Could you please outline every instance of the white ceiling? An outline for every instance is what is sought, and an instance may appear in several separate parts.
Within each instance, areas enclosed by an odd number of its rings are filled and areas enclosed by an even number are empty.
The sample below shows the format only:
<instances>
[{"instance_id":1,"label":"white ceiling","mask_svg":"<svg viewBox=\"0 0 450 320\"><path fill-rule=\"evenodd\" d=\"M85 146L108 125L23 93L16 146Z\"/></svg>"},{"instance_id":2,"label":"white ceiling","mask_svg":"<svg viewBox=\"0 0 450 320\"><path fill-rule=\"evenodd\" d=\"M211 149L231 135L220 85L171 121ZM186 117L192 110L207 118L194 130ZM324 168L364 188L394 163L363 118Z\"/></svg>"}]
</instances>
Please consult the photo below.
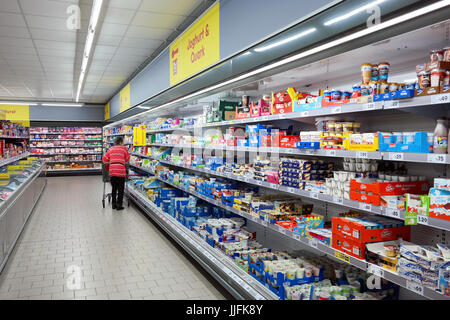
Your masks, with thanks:
<instances>
[{"instance_id":1,"label":"white ceiling","mask_svg":"<svg viewBox=\"0 0 450 320\"><path fill-rule=\"evenodd\" d=\"M65 102L75 100L81 61L92 4L92 0L0 0L0 99L7 100L58 101ZM80 102L105 103L142 62L146 60L183 21L189 17L202 0L108 0L103 7L104 19L99 23L100 27L87 75L84 88L80 97ZM66 11L70 4L78 4L81 9L81 29L73 31L67 29L66 22L69 15Z\"/></svg>"}]
</instances>

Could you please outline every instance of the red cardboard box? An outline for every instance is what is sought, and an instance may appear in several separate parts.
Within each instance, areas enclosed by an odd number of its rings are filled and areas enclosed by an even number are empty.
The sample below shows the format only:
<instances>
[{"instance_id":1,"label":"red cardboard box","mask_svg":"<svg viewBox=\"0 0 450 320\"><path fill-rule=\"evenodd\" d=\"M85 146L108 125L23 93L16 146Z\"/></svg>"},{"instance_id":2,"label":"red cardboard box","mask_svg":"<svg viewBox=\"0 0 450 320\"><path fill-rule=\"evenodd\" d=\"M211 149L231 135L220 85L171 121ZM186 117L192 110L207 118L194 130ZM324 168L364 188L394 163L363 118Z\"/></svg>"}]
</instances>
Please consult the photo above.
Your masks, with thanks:
<instances>
[{"instance_id":1,"label":"red cardboard box","mask_svg":"<svg viewBox=\"0 0 450 320\"><path fill-rule=\"evenodd\" d=\"M406 193L419 194L424 194L428 192L429 188L429 184L427 181L407 182L374 182L367 180L367 182L359 182L353 178L350 183L350 187L352 191L363 191L367 193L372 193L381 196L402 195Z\"/></svg>"},{"instance_id":2,"label":"red cardboard box","mask_svg":"<svg viewBox=\"0 0 450 320\"><path fill-rule=\"evenodd\" d=\"M327 107L338 106L348 104L352 104L357 103L357 99L348 99L333 101L328 101L324 99L322 99L322 107Z\"/></svg>"},{"instance_id":3,"label":"red cardboard box","mask_svg":"<svg viewBox=\"0 0 450 320\"><path fill-rule=\"evenodd\" d=\"M377 242L395 240L401 238L405 240L410 240L410 226L406 226L390 228L376 229L366 229L363 224L359 223L349 220L344 217L332 217L332 232L333 236L338 235L347 239L358 242L365 243Z\"/></svg>"},{"instance_id":4,"label":"red cardboard box","mask_svg":"<svg viewBox=\"0 0 450 320\"><path fill-rule=\"evenodd\" d=\"M284 148L296 148L296 143L301 141L299 136L289 136L285 135L287 136L281 136L280 139L279 143L279 147Z\"/></svg>"},{"instance_id":5,"label":"red cardboard box","mask_svg":"<svg viewBox=\"0 0 450 320\"><path fill-rule=\"evenodd\" d=\"M333 233L332 238L332 248L335 249L339 250L347 254L359 259L364 259L365 255L365 244L360 242L354 241Z\"/></svg>"}]
</instances>

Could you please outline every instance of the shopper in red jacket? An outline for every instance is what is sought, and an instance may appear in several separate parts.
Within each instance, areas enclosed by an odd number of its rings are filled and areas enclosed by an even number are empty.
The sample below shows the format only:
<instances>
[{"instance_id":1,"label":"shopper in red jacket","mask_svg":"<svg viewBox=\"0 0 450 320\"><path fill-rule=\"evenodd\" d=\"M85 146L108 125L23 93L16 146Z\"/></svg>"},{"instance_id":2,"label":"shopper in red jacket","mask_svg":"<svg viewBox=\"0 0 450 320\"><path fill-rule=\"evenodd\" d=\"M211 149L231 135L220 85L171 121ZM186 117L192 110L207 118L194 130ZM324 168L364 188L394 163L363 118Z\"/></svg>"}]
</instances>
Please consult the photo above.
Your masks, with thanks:
<instances>
[{"instance_id":1,"label":"shopper in red jacket","mask_svg":"<svg viewBox=\"0 0 450 320\"><path fill-rule=\"evenodd\" d=\"M112 205L113 209L122 210L124 209L123 205L124 187L127 173L126 166L130 159L129 153L127 149L124 145L123 138L121 137L117 137L114 142L114 146L109 149L107 153L103 157L103 162L109 163L109 172L112 188Z\"/></svg>"}]
</instances>

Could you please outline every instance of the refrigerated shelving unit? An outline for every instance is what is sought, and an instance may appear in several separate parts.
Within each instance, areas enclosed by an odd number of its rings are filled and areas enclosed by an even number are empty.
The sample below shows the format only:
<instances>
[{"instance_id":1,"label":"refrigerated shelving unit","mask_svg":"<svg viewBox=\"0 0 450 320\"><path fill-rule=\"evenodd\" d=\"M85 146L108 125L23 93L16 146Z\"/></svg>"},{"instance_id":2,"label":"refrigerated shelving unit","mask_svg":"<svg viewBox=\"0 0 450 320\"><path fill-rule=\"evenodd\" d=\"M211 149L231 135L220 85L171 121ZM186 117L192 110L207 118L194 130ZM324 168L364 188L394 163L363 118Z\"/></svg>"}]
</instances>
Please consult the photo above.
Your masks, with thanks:
<instances>
[{"instance_id":1,"label":"refrigerated shelving unit","mask_svg":"<svg viewBox=\"0 0 450 320\"><path fill-rule=\"evenodd\" d=\"M427 5L415 3L407 12L414 18L404 18L391 25L389 31L369 32L362 25L365 20L352 21L355 29L338 27L334 30L336 38L322 32L315 38L288 42L284 48L279 43L311 25L329 17L333 13L318 16L251 48L227 61L224 67L236 66L236 72L219 83L212 77L222 78L218 73L224 70L219 66L199 76L210 85L193 89L198 79L192 79L172 90L180 97L168 94L166 102L161 104L165 97L159 97L158 103L153 103L151 99L140 104L152 109L128 118L122 118L104 128L108 130L125 125L147 124L159 117L187 117L200 116L203 107L220 99L238 101L240 95L249 95L251 100L259 99L263 94L283 91L293 86L300 92L312 92L322 88L349 88L360 79L360 64L366 62L390 61L391 65L389 77L398 82L415 77L415 65L426 62L429 50L448 46L450 26L450 8L448 3L436 9L413 15ZM192 126L148 129L147 134L160 133L198 134L213 128L221 130L233 126L259 123L285 127L290 124L303 130L312 130L316 117L337 117L342 120L349 119L360 122L364 132L417 130L433 132L436 117L450 116L450 92L433 95L393 100L336 106L275 115L210 123L202 123ZM184 191L216 206L221 207L247 219L249 227L254 227L266 242L264 246L270 246L271 242L279 248L288 239L287 248L306 248L311 251L329 256L390 281L402 287L401 294L402 298L449 300L450 296L445 296L435 290L409 280L395 273L353 257L313 239L307 239L277 225L270 224L256 217L223 204L157 176L160 181ZM340 165L342 158L371 159L380 161L399 162L406 165L410 174L425 176L429 179L449 176L450 156L423 153L333 150L311 150L280 148L266 148L160 144L154 143L146 146L174 148L178 151L199 152L203 150L230 151L247 156L249 152L276 153L285 156L298 156L315 159L325 159ZM220 177L261 188L264 192L289 194L307 200L324 213L327 219L348 208L363 212L404 220L405 212L304 190L287 187L228 173L214 171L165 160L133 152L134 157L152 159L177 171L186 170L205 176ZM423 244L449 243L450 221L426 217L419 220L419 224L412 227L412 242ZM172 219L134 189L129 191L131 198L154 220ZM189 241L181 231L182 225L171 220L171 226L166 225L167 232L178 241ZM334 48L329 44L355 35L359 32L365 33L364 37L344 45L336 44ZM135 165L131 165L138 173L154 175L155 171ZM395 11L395 15L387 15L383 22L387 23L406 13ZM210 266L216 265L207 258L203 257L205 263ZM216 274L216 279L228 280ZM270 45L277 47L270 52Z\"/></svg>"}]
</instances>

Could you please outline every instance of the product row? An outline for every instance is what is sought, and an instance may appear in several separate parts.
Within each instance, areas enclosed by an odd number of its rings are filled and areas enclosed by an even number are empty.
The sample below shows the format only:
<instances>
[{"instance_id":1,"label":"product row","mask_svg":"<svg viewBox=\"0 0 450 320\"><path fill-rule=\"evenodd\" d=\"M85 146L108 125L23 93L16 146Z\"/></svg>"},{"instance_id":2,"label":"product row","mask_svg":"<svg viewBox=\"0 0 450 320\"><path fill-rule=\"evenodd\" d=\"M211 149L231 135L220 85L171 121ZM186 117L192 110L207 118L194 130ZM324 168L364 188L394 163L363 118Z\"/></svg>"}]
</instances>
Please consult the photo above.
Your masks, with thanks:
<instances>
[{"instance_id":1,"label":"product row","mask_svg":"<svg viewBox=\"0 0 450 320\"><path fill-rule=\"evenodd\" d=\"M59 163L61 164L47 164L47 170L64 170L83 169L97 169L101 170L102 166L101 162L96 163L82 164L74 162L69 164L65 164Z\"/></svg>"},{"instance_id":2,"label":"product row","mask_svg":"<svg viewBox=\"0 0 450 320\"><path fill-rule=\"evenodd\" d=\"M28 128L18 124L5 120L1 120L0 123L0 136L17 137L28 137L29 135L29 130Z\"/></svg>"},{"instance_id":3,"label":"product row","mask_svg":"<svg viewBox=\"0 0 450 320\"><path fill-rule=\"evenodd\" d=\"M102 128L98 127L31 127L30 129L30 133L33 134L53 134L71 135L82 134L90 134L88 135L96 134L100 135L100 139L102 132Z\"/></svg>"},{"instance_id":4,"label":"product row","mask_svg":"<svg viewBox=\"0 0 450 320\"><path fill-rule=\"evenodd\" d=\"M72 156L64 155L57 155L49 157L40 157L41 161L50 162L57 162L55 161L64 162L72 162L93 161L99 161L103 160L100 158L102 158L100 154L96 155L76 155Z\"/></svg>"},{"instance_id":5,"label":"product row","mask_svg":"<svg viewBox=\"0 0 450 320\"><path fill-rule=\"evenodd\" d=\"M239 217L219 207L215 207L177 189L168 188L153 178L141 178L137 177L129 182L129 186L141 193L150 201L154 202L161 210L174 218L179 222L203 239L211 246L220 250L246 272L267 287L281 299L286 300L363 300L398 299L398 287L383 280L382 288L375 290L370 290L366 284L370 275L351 266L336 262L328 258L303 251L298 251L290 253L282 251L274 251L265 247L256 241L256 234L248 230L245 219Z\"/></svg>"},{"instance_id":6,"label":"product row","mask_svg":"<svg viewBox=\"0 0 450 320\"><path fill-rule=\"evenodd\" d=\"M231 127L222 132L219 128L213 132L206 130L202 136L185 135L176 133L172 134L159 133L148 135L147 144L162 144L186 146L239 147L271 147L307 149L342 150L369 151L408 152L419 153L431 153L444 154L448 153L448 130L447 119L438 119L434 132L417 131L409 132L376 132L360 133L364 125L349 118L347 121L338 120L338 117L325 117L316 119L316 131L303 131L295 132L292 127L284 128L261 124Z\"/></svg>"},{"instance_id":7,"label":"product row","mask_svg":"<svg viewBox=\"0 0 450 320\"><path fill-rule=\"evenodd\" d=\"M31 149L31 153L37 155L43 155L64 154L97 154L102 152L102 150L101 146L99 146L94 148L74 147L62 147L50 149L51 148L38 148L32 147Z\"/></svg>"},{"instance_id":8,"label":"product row","mask_svg":"<svg viewBox=\"0 0 450 320\"><path fill-rule=\"evenodd\" d=\"M17 140L13 141L0 139L0 160L4 160L9 159L13 157L18 156L22 154L28 150L27 146L28 144L26 140L17 141L19 140Z\"/></svg>"}]
</instances>

